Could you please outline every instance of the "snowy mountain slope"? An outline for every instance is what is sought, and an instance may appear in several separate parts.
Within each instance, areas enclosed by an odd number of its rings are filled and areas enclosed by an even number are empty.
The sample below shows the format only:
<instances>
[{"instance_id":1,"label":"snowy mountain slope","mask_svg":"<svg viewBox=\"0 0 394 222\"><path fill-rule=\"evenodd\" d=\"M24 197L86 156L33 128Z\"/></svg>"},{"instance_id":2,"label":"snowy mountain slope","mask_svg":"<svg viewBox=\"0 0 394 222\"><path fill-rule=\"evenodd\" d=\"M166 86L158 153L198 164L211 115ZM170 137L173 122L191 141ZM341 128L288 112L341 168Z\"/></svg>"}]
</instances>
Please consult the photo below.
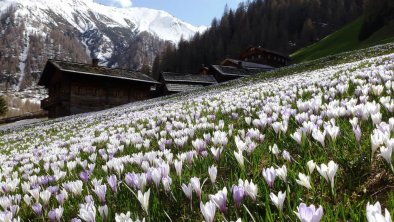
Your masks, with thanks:
<instances>
[{"instance_id":1,"label":"snowy mountain slope","mask_svg":"<svg viewBox=\"0 0 394 222\"><path fill-rule=\"evenodd\" d=\"M166 12L162 11L144 8L118 8L102 5L90 0L0 0L0 38L12 40L12 48L2 48L0 42L0 54L11 55L0 64L0 80L2 75L12 74L20 87L22 82L28 85L33 81L29 76L32 72L39 72L48 58L64 59L79 62L88 62L90 56L100 58L101 65L116 66L131 69L139 69L144 64L152 64L154 57L163 50L167 41L177 43L182 37L187 39L196 33L204 31L207 27L195 27L178 19ZM7 70L3 67L11 64L18 64L13 68Z\"/></svg>"},{"instance_id":2,"label":"snowy mountain slope","mask_svg":"<svg viewBox=\"0 0 394 222\"><path fill-rule=\"evenodd\" d=\"M158 36L162 39L174 42L178 42L181 36L188 38L199 31L204 31L207 27L195 27L178 19L164 11L145 8L118 8L99 4L91 0L54 0L50 1L44 0L5 0L0 2L0 11L4 10L12 5L17 7L17 16L31 19L31 23L37 22L48 23L53 22L56 26L57 22L51 14L51 12L64 19L70 24L81 32L85 32L92 29L98 28L97 19L108 27L112 27L129 28L140 32L145 31Z\"/></svg>"}]
</instances>

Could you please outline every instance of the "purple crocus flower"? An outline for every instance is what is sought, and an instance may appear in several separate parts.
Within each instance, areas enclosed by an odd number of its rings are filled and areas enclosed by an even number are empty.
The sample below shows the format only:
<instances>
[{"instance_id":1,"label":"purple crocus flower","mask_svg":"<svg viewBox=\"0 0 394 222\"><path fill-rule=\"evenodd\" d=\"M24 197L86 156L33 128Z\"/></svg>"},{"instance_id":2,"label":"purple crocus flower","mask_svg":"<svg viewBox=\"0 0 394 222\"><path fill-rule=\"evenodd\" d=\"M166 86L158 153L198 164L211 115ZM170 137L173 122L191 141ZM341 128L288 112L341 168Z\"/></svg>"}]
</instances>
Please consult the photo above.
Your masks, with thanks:
<instances>
[{"instance_id":1,"label":"purple crocus flower","mask_svg":"<svg viewBox=\"0 0 394 222\"><path fill-rule=\"evenodd\" d=\"M9 207L11 212L14 217L15 217L17 213L19 210L19 206L17 205L13 205Z\"/></svg>"},{"instance_id":2,"label":"purple crocus flower","mask_svg":"<svg viewBox=\"0 0 394 222\"><path fill-rule=\"evenodd\" d=\"M80 175L80 179L85 183L87 183L89 181L89 177L90 175L89 171L85 170L81 172Z\"/></svg>"},{"instance_id":3,"label":"purple crocus flower","mask_svg":"<svg viewBox=\"0 0 394 222\"><path fill-rule=\"evenodd\" d=\"M166 150L165 149L165 144L164 143L160 143L159 145L159 149L162 151Z\"/></svg>"},{"instance_id":4,"label":"purple crocus flower","mask_svg":"<svg viewBox=\"0 0 394 222\"><path fill-rule=\"evenodd\" d=\"M88 196L84 196L86 197L84 198L86 203L94 203L94 200L92 195L86 195Z\"/></svg>"},{"instance_id":5,"label":"purple crocus flower","mask_svg":"<svg viewBox=\"0 0 394 222\"><path fill-rule=\"evenodd\" d=\"M56 198L59 204L62 205L64 204L64 199L65 199L63 194L61 193L57 195L56 194Z\"/></svg>"},{"instance_id":6,"label":"purple crocus flower","mask_svg":"<svg viewBox=\"0 0 394 222\"><path fill-rule=\"evenodd\" d=\"M7 186L3 185L2 187L1 185L1 188L4 193L8 193L9 189L8 190Z\"/></svg>"},{"instance_id":7,"label":"purple crocus flower","mask_svg":"<svg viewBox=\"0 0 394 222\"><path fill-rule=\"evenodd\" d=\"M57 193L59 189L59 187L57 186L50 186L46 189L49 191L53 194Z\"/></svg>"},{"instance_id":8,"label":"purple crocus flower","mask_svg":"<svg viewBox=\"0 0 394 222\"><path fill-rule=\"evenodd\" d=\"M227 213L227 190L225 186L223 189L214 195L209 195L210 200L214 202L218 207L222 213L226 215Z\"/></svg>"},{"instance_id":9,"label":"purple crocus flower","mask_svg":"<svg viewBox=\"0 0 394 222\"><path fill-rule=\"evenodd\" d=\"M55 222L56 220L56 214L55 210L52 210L48 212L48 217L50 222Z\"/></svg>"},{"instance_id":10,"label":"purple crocus flower","mask_svg":"<svg viewBox=\"0 0 394 222\"><path fill-rule=\"evenodd\" d=\"M358 124L356 127L353 127L353 131L357 142L360 143L361 139L361 130Z\"/></svg>"},{"instance_id":11,"label":"purple crocus flower","mask_svg":"<svg viewBox=\"0 0 394 222\"><path fill-rule=\"evenodd\" d=\"M262 173L265 180L270 188L272 188L275 180L276 175L275 170L272 166L271 168L263 169L263 172Z\"/></svg>"},{"instance_id":12,"label":"purple crocus flower","mask_svg":"<svg viewBox=\"0 0 394 222\"><path fill-rule=\"evenodd\" d=\"M117 179L116 175L112 174L114 175L112 175L108 177L107 178L108 183L112 190L112 191L116 193L117 191Z\"/></svg>"},{"instance_id":13,"label":"purple crocus flower","mask_svg":"<svg viewBox=\"0 0 394 222\"><path fill-rule=\"evenodd\" d=\"M40 216L42 213L42 205L40 203L36 203L32 205L33 212L38 216Z\"/></svg>"},{"instance_id":14,"label":"purple crocus flower","mask_svg":"<svg viewBox=\"0 0 394 222\"><path fill-rule=\"evenodd\" d=\"M47 176L48 182L51 183L56 181L56 177L54 176Z\"/></svg>"},{"instance_id":15,"label":"purple crocus flower","mask_svg":"<svg viewBox=\"0 0 394 222\"><path fill-rule=\"evenodd\" d=\"M186 153L186 159L190 165L191 164L192 164L194 153L195 152L190 151Z\"/></svg>"},{"instance_id":16,"label":"purple crocus flower","mask_svg":"<svg viewBox=\"0 0 394 222\"><path fill-rule=\"evenodd\" d=\"M97 185L99 186L95 186L94 190L93 190L97 196L101 204L104 205L106 201L106 196L107 186L105 185Z\"/></svg>"},{"instance_id":17,"label":"purple crocus flower","mask_svg":"<svg viewBox=\"0 0 394 222\"><path fill-rule=\"evenodd\" d=\"M139 188L138 187L138 178L137 174L133 173L127 173L125 177L125 181L127 185L135 189Z\"/></svg>"},{"instance_id":18,"label":"purple crocus flower","mask_svg":"<svg viewBox=\"0 0 394 222\"><path fill-rule=\"evenodd\" d=\"M40 183L42 185L47 185L49 182L49 176L43 176L42 178L41 176Z\"/></svg>"},{"instance_id":19,"label":"purple crocus flower","mask_svg":"<svg viewBox=\"0 0 394 222\"><path fill-rule=\"evenodd\" d=\"M234 186L232 190L233 192L233 198L237 208L241 206L240 205L245 195L245 191L243 186Z\"/></svg>"}]
</instances>

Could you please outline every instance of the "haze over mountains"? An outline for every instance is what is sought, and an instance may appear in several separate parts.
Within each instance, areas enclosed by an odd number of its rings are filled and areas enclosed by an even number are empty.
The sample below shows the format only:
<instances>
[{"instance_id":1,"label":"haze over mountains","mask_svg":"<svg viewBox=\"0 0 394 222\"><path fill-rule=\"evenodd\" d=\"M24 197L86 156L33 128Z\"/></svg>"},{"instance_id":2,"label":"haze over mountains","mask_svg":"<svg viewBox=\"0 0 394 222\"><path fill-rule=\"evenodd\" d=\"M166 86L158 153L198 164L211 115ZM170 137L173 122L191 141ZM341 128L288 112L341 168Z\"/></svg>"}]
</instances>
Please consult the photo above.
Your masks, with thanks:
<instances>
[{"instance_id":1,"label":"haze over mountains","mask_svg":"<svg viewBox=\"0 0 394 222\"><path fill-rule=\"evenodd\" d=\"M4 0L0 2L0 81L7 79L13 84L23 88L36 80L45 63L48 58L67 60L79 62L88 62L92 56L100 59L102 65L132 69L140 69L143 64L151 64L155 56L165 48L166 41L176 43L182 38L187 39L196 33L204 31L207 27L197 27L182 21L163 11L144 8L117 8L103 5L96 3L92 0Z\"/></svg>"}]
</instances>

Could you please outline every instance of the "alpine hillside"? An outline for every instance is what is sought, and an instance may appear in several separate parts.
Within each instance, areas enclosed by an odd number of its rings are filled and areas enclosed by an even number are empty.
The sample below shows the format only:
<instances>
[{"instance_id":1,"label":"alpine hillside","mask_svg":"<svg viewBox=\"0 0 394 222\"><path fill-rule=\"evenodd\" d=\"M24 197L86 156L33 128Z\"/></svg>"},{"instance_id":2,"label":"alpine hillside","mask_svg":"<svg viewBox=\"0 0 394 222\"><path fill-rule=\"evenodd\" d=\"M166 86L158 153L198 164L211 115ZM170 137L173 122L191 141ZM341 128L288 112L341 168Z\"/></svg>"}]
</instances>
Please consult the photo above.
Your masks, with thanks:
<instances>
[{"instance_id":1,"label":"alpine hillside","mask_svg":"<svg viewBox=\"0 0 394 222\"><path fill-rule=\"evenodd\" d=\"M188 39L197 32L204 31L207 27L195 27L174 17L167 12L144 8L117 8L103 5L96 3L92 0L55 0L51 1L41 0L0 0L0 81L21 88L34 84L47 59L58 59L79 62L89 62L91 57L99 58L101 65L131 69L140 69L144 64L150 65L157 54L163 50L167 43L177 43L181 37Z\"/></svg>"}]
</instances>

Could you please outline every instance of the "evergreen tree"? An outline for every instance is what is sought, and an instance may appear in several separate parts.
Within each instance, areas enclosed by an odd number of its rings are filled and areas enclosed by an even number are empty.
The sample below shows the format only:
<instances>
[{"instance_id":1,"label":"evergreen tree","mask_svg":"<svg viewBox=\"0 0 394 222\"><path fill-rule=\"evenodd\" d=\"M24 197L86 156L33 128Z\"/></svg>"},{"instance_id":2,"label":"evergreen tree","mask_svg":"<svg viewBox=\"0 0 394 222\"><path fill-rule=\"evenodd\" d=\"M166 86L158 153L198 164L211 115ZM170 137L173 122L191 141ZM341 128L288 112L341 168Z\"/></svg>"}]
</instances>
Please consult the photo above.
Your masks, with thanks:
<instances>
[{"instance_id":1,"label":"evergreen tree","mask_svg":"<svg viewBox=\"0 0 394 222\"><path fill-rule=\"evenodd\" d=\"M390 0L366 0L364 4L365 15L363 25L360 32L359 39L364 40L366 39L382 27L388 22L394 19L394 1Z\"/></svg>"},{"instance_id":2,"label":"evergreen tree","mask_svg":"<svg viewBox=\"0 0 394 222\"><path fill-rule=\"evenodd\" d=\"M152 77L157 80L159 79L160 71L160 57L159 55L155 57L152 68Z\"/></svg>"},{"instance_id":3,"label":"evergreen tree","mask_svg":"<svg viewBox=\"0 0 394 222\"><path fill-rule=\"evenodd\" d=\"M8 110L7 105L5 100L1 95L0 97L0 116L4 116L6 114Z\"/></svg>"}]
</instances>

